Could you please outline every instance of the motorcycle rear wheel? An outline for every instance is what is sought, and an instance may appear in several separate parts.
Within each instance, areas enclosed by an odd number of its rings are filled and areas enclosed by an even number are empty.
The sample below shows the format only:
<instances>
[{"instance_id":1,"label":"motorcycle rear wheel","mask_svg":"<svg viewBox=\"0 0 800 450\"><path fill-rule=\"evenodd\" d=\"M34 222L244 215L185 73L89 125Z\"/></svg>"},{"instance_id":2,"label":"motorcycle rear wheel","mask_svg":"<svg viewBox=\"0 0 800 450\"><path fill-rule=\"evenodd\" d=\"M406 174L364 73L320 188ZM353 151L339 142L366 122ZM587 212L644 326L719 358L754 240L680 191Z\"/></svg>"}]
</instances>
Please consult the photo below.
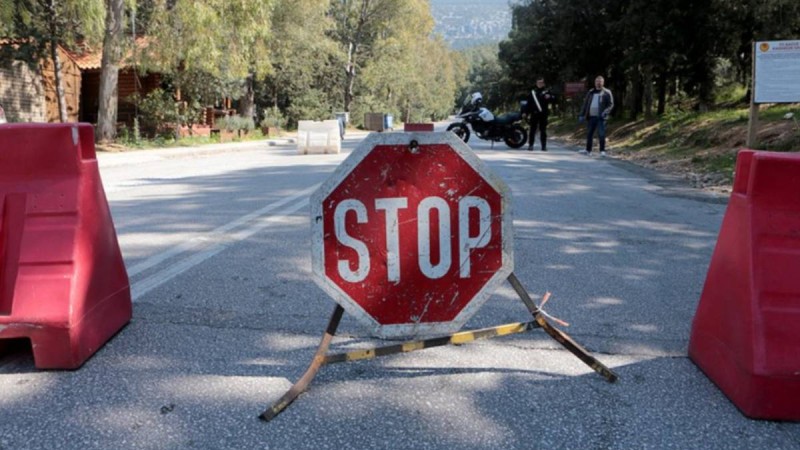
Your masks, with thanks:
<instances>
[{"instance_id":1,"label":"motorcycle rear wheel","mask_svg":"<svg viewBox=\"0 0 800 450\"><path fill-rule=\"evenodd\" d=\"M454 123L448 126L447 131L451 131L457 136L464 142L467 143L470 137L470 131L468 127L463 123Z\"/></svg>"},{"instance_id":2,"label":"motorcycle rear wheel","mask_svg":"<svg viewBox=\"0 0 800 450\"><path fill-rule=\"evenodd\" d=\"M511 148L516 149L521 148L527 141L527 133L525 129L519 124L514 124L511 128L504 136L504 141L507 146Z\"/></svg>"}]
</instances>

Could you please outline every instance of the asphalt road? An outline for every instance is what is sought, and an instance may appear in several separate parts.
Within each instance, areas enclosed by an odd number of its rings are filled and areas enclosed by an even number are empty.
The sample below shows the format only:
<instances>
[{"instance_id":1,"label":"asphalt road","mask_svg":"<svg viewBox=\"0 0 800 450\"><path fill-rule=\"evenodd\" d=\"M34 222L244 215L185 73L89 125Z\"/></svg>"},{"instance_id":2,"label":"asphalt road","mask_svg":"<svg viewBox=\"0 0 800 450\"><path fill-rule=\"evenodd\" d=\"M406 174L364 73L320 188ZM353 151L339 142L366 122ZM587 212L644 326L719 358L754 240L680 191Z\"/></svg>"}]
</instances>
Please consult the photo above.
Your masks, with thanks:
<instances>
[{"instance_id":1,"label":"asphalt road","mask_svg":"<svg viewBox=\"0 0 800 450\"><path fill-rule=\"evenodd\" d=\"M309 364L335 305L312 281L308 198L364 136L350 134L342 155L298 155L293 145L283 141L240 144L200 149L175 149L99 155L101 172L130 278L134 304L134 319L78 371L37 371L26 348L15 348L0 359L0 450L15 449L476 449L499 448L530 449L800 449L800 424L749 420L686 357L689 332L727 200L687 188L679 181L610 158L586 157L553 142L549 152L529 152L481 142L469 142L478 155L510 186L513 194L515 273L535 298L553 292L546 311L570 323L566 331L621 376L611 385L538 329L519 335L323 367L307 393L269 424L256 417L289 388ZM529 315L508 284L504 284L466 325L470 329L528 320ZM345 316L333 344L335 350L375 345L354 318Z\"/></svg>"}]
</instances>

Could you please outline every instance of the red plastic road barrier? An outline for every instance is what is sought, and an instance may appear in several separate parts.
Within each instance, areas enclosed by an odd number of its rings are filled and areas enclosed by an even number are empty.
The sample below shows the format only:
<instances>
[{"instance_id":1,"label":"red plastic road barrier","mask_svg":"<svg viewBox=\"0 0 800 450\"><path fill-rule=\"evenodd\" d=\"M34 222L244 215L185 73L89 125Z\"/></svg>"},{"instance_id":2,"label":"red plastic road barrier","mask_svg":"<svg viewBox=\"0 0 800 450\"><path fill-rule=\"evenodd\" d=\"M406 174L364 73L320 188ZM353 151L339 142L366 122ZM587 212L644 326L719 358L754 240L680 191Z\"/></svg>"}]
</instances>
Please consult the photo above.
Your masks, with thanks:
<instances>
[{"instance_id":1,"label":"red plastic road barrier","mask_svg":"<svg viewBox=\"0 0 800 450\"><path fill-rule=\"evenodd\" d=\"M434 132L434 127L433 123L404 123L404 132Z\"/></svg>"},{"instance_id":2,"label":"red plastic road barrier","mask_svg":"<svg viewBox=\"0 0 800 450\"><path fill-rule=\"evenodd\" d=\"M36 367L44 369L74 369L80 366L131 319L132 309L129 283L99 173L94 147L92 126L85 124L11 124L0 126L0 339L30 338Z\"/></svg>"},{"instance_id":3,"label":"red plastic road barrier","mask_svg":"<svg viewBox=\"0 0 800 450\"><path fill-rule=\"evenodd\" d=\"M689 347L689 356L747 417L765 419L800 421L800 155L742 150L738 155L734 187L713 255L693 325Z\"/></svg>"}]
</instances>

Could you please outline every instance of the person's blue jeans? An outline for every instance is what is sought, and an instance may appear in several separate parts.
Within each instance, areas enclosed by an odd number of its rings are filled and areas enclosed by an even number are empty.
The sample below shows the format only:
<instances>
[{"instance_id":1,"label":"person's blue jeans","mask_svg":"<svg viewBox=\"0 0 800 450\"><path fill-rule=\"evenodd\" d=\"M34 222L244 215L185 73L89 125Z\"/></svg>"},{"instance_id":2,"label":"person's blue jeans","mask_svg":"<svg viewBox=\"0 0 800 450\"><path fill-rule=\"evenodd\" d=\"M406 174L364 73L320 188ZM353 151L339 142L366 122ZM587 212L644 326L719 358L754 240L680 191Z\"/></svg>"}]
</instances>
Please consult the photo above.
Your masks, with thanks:
<instances>
[{"instance_id":1,"label":"person's blue jeans","mask_svg":"<svg viewBox=\"0 0 800 450\"><path fill-rule=\"evenodd\" d=\"M592 152L593 136L596 130L597 132L599 143L599 148L601 152L605 152L606 125L606 121L602 117L594 116L590 116L588 122L588 129L586 147L587 152Z\"/></svg>"}]
</instances>

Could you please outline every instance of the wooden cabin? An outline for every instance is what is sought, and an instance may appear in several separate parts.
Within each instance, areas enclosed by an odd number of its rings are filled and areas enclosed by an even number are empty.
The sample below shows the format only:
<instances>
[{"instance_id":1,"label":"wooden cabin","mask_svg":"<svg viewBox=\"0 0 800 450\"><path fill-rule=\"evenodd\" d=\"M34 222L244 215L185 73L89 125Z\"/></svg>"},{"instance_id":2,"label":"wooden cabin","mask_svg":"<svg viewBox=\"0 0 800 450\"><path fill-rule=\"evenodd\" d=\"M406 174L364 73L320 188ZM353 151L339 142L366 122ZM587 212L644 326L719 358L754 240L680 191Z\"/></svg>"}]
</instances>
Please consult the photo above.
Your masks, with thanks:
<instances>
[{"instance_id":1,"label":"wooden cabin","mask_svg":"<svg viewBox=\"0 0 800 450\"><path fill-rule=\"evenodd\" d=\"M52 61L50 57L41 59L38 63L32 64L17 60L0 61L0 102L9 121L36 122L59 122L59 111L55 83L55 75ZM62 67L62 85L64 89L68 121L75 122L79 121L82 73L79 67L66 50L59 46L57 50ZM11 40L0 40L0 46L15 45Z\"/></svg>"},{"instance_id":2,"label":"wooden cabin","mask_svg":"<svg viewBox=\"0 0 800 450\"><path fill-rule=\"evenodd\" d=\"M9 121L34 122L59 122L58 100L56 94L54 69L51 58L47 57L42 59L36 64L31 64L18 60L0 62L0 102ZM102 50L93 50L85 48L77 51L69 51L59 46L58 51L62 69L62 84L64 88L67 110L67 121L72 122L79 122L97 123L101 70ZM136 114L136 108L132 96L137 93L142 97L159 87L162 78L160 74L141 74L130 65L123 63L118 79L118 122L131 125ZM15 45L13 41L0 39L0 46Z\"/></svg>"},{"instance_id":3,"label":"wooden cabin","mask_svg":"<svg viewBox=\"0 0 800 450\"><path fill-rule=\"evenodd\" d=\"M0 102L9 121L36 122L59 122L58 101L56 95L54 71L52 60L48 57L33 65L20 61L0 61ZM58 50L62 66L62 80L66 97L68 121L97 124L102 63L102 50L81 46L76 51L69 51L59 46ZM130 53L123 59L118 77L118 126L132 127L134 120L138 113L134 96L143 97L161 86L163 76L158 73L143 73L136 68ZM225 98L221 109L213 107L206 108L191 133L207 136L216 126L215 122L218 117L232 114L230 98ZM147 37L137 37L135 46L141 50L147 46ZM13 41L0 39L0 45L15 45ZM180 93L176 92L176 100L180 101Z\"/></svg>"}]
</instances>

